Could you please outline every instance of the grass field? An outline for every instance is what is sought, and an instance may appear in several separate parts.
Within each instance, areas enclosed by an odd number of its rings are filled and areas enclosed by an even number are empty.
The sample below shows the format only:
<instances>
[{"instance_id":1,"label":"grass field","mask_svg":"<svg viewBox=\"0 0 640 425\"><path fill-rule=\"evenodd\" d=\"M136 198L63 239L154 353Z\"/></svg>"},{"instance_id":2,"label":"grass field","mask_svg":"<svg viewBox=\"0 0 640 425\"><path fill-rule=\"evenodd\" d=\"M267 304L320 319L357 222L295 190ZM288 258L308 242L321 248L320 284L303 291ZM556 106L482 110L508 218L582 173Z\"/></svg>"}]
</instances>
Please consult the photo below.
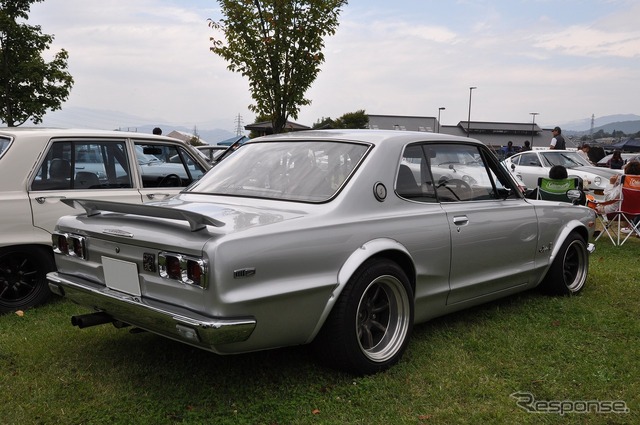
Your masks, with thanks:
<instances>
[{"instance_id":1,"label":"grass field","mask_svg":"<svg viewBox=\"0 0 640 425\"><path fill-rule=\"evenodd\" d=\"M401 363L387 372L360 379L321 367L305 347L222 357L147 333L135 334L106 325L81 330L71 326L69 316L87 311L61 299L19 315L0 316L0 424L462 424L640 424L640 287L639 276L640 241L634 238L622 247L613 247L609 241L600 241L592 257L588 282L580 296L553 298L533 291L439 319L415 327L411 343ZM585 408L583 401L598 401L601 409L617 400L629 413L531 413L518 406L515 393L534 398L539 410L552 409L562 400L564 410Z\"/></svg>"}]
</instances>

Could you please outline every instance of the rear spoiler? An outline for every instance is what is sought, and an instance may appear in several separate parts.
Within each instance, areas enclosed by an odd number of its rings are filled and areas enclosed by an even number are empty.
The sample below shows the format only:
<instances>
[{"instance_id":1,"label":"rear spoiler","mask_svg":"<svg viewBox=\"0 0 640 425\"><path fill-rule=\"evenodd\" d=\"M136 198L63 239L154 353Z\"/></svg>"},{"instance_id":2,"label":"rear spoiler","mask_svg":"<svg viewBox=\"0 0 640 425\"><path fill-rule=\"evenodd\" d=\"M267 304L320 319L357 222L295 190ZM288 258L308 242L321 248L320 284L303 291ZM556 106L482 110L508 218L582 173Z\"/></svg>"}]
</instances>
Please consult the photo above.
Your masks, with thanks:
<instances>
[{"instance_id":1,"label":"rear spoiler","mask_svg":"<svg viewBox=\"0 0 640 425\"><path fill-rule=\"evenodd\" d=\"M184 221L188 222L192 232L206 228L206 225L211 225L217 227L223 227L225 223L205 215L191 211L183 210L176 208L171 208L141 204L132 204L117 202L99 200L79 199L63 199L60 201L73 208L83 208L86 212L87 216L92 216L100 214L103 212L112 212L151 217L156 217Z\"/></svg>"}]
</instances>

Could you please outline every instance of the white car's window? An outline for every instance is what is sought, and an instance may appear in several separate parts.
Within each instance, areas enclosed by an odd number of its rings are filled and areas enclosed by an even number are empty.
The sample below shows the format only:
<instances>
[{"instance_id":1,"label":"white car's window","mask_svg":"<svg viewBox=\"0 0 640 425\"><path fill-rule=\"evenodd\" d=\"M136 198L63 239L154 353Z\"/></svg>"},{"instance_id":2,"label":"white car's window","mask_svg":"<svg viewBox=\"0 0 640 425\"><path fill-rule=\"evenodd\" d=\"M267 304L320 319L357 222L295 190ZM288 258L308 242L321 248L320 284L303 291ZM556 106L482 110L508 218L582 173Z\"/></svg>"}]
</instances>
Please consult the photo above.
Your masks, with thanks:
<instances>
[{"instance_id":1,"label":"white car's window","mask_svg":"<svg viewBox=\"0 0 640 425\"><path fill-rule=\"evenodd\" d=\"M200 179L206 170L195 160L187 150L179 146L164 144L159 144L136 142L135 145L136 157L144 188L161 187L186 187L194 181Z\"/></svg>"},{"instance_id":2,"label":"white car's window","mask_svg":"<svg viewBox=\"0 0 640 425\"><path fill-rule=\"evenodd\" d=\"M9 146L11 142L12 139L4 137L0 137L0 158L2 157Z\"/></svg>"},{"instance_id":3,"label":"white car's window","mask_svg":"<svg viewBox=\"0 0 640 425\"><path fill-rule=\"evenodd\" d=\"M52 143L31 186L31 190L54 190L132 188L132 183L124 141L61 141Z\"/></svg>"},{"instance_id":4,"label":"white car's window","mask_svg":"<svg viewBox=\"0 0 640 425\"><path fill-rule=\"evenodd\" d=\"M520 160L519 163L520 165L531 166L536 166L541 167L542 165L536 153L525 153L520 156Z\"/></svg>"},{"instance_id":5,"label":"white car's window","mask_svg":"<svg viewBox=\"0 0 640 425\"><path fill-rule=\"evenodd\" d=\"M550 166L559 165L563 166L566 168L573 168L581 166L590 166L591 164L584 158L576 152L559 151L561 152L546 152L542 154L543 158L548 162Z\"/></svg>"},{"instance_id":6,"label":"white car's window","mask_svg":"<svg viewBox=\"0 0 640 425\"><path fill-rule=\"evenodd\" d=\"M222 161L193 186L188 190L192 192L308 202L323 202L331 198L342 186L367 152L368 145L349 143L310 141L301 141L297 140L284 142L278 141L246 144Z\"/></svg>"},{"instance_id":7,"label":"white car's window","mask_svg":"<svg viewBox=\"0 0 640 425\"><path fill-rule=\"evenodd\" d=\"M496 161L486 162L482 152L476 146L461 144L446 143L438 144L410 145L405 150L398 171L396 186L396 193L404 198L425 202L451 202L484 200L504 198L510 193L507 189L513 189L512 183Z\"/></svg>"}]
</instances>

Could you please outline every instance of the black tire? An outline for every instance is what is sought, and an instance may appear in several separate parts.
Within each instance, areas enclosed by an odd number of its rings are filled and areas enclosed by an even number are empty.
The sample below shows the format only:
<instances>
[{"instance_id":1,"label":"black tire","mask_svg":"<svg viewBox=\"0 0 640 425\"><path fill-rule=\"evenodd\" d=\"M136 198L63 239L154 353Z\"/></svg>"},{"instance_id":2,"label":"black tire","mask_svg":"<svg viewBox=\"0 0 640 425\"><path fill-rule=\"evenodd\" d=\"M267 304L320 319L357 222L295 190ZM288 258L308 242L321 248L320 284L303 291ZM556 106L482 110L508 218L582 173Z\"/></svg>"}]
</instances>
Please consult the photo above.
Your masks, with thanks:
<instances>
[{"instance_id":1,"label":"black tire","mask_svg":"<svg viewBox=\"0 0 640 425\"><path fill-rule=\"evenodd\" d=\"M540 287L543 292L553 295L569 295L576 294L582 290L587 278L589 263L589 256L586 243L584 239L576 233L572 233L567 238L562 245Z\"/></svg>"},{"instance_id":2,"label":"black tire","mask_svg":"<svg viewBox=\"0 0 640 425\"><path fill-rule=\"evenodd\" d=\"M37 246L27 246L23 247L8 247L0 250L0 314L29 308L41 304L47 300L51 295L46 278L48 272L55 270L55 263L51 249Z\"/></svg>"},{"instance_id":3,"label":"black tire","mask_svg":"<svg viewBox=\"0 0 640 425\"><path fill-rule=\"evenodd\" d=\"M410 338L414 316L413 291L405 272L394 262L384 259L373 259L366 262L356 271L347 284L319 334L314 341L314 348L321 360L327 362L333 367L361 375L376 373L387 369L398 362L404 353Z\"/></svg>"}]
</instances>

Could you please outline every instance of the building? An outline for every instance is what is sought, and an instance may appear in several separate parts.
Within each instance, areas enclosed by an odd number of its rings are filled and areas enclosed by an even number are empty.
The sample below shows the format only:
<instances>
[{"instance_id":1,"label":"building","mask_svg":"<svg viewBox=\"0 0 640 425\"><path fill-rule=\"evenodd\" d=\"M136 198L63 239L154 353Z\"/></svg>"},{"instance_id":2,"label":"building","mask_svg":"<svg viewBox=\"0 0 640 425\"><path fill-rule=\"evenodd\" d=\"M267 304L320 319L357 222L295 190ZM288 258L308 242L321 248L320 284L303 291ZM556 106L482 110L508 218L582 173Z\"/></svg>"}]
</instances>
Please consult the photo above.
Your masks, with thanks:
<instances>
[{"instance_id":1,"label":"building","mask_svg":"<svg viewBox=\"0 0 640 425\"><path fill-rule=\"evenodd\" d=\"M489 122L479 121L461 121L456 125L438 125L438 120L434 117L379 115L369 114L369 125L371 129L401 130L435 132L438 127L440 133L464 137L469 133L469 137L482 141L487 145L494 148L505 147L510 140L517 147L522 147L527 140L531 142L532 147L541 148L548 148L552 137L551 129L543 129L536 124L530 123ZM566 138L567 148L578 147L570 138Z\"/></svg>"}]
</instances>

